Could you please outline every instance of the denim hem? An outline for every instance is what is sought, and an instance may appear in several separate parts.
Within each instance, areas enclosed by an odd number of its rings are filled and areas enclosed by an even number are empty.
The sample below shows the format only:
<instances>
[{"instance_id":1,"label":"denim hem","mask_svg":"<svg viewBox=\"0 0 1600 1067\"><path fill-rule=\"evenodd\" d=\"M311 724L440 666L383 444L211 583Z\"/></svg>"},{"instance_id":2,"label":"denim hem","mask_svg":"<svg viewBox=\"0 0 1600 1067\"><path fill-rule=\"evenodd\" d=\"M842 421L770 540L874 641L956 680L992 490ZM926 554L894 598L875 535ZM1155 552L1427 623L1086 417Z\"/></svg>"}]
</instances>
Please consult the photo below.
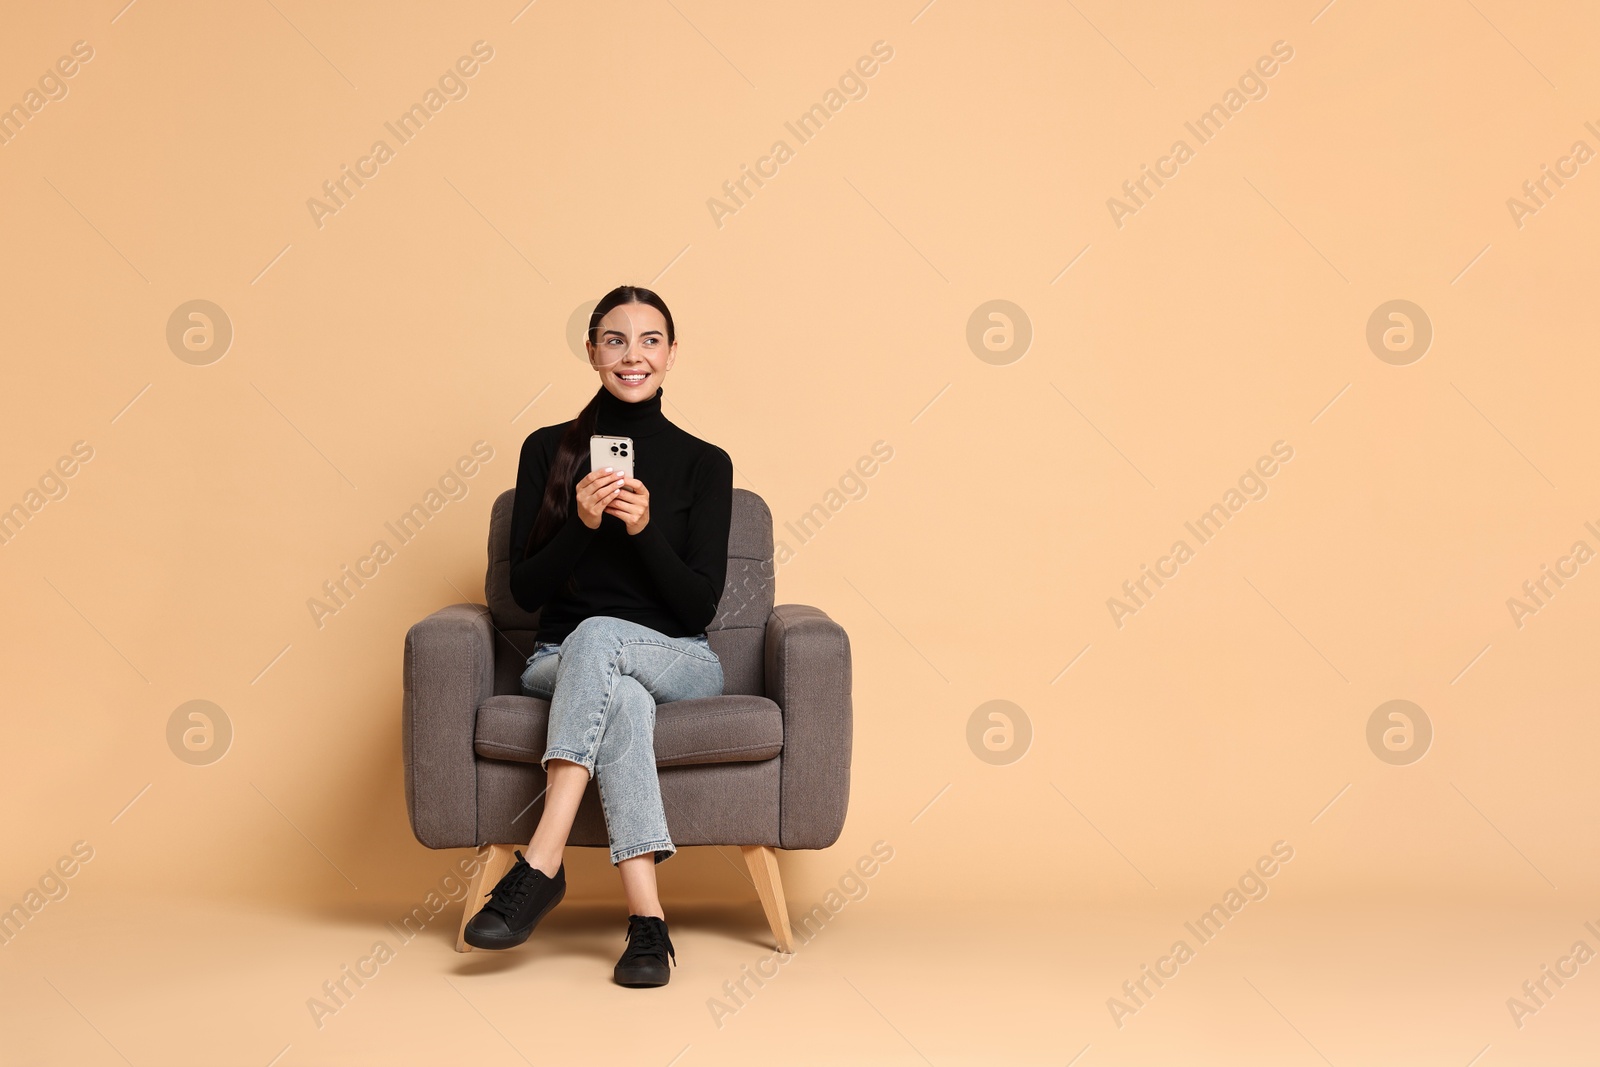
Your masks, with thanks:
<instances>
[{"instance_id":1,"label":"denim hem","mask_svg":"<svg viewBox=\"0 0 1600 1067\"><path fill-rule=\"evenodd\" d=\"M650 852L657 853L656 863L659 864L677 850L670 840L662 839L657 841L629 847L621 850L612 849L612 865L618 864L624 860Z\"/></svg>"},{"instance_id":2,"label":"denim hem","mask_svg":"<svg viewBox=\"0 0 1600 1067\"><path fill-rule=\"evenodd\" d=\"M547 762L554 757L580 764L588 771L590 781L594 778L595 772L591 756L586 753L571 750L556 748L551 748L545 752L540 761L540 765L548 774Z\"/></svg>"}]
</instances>

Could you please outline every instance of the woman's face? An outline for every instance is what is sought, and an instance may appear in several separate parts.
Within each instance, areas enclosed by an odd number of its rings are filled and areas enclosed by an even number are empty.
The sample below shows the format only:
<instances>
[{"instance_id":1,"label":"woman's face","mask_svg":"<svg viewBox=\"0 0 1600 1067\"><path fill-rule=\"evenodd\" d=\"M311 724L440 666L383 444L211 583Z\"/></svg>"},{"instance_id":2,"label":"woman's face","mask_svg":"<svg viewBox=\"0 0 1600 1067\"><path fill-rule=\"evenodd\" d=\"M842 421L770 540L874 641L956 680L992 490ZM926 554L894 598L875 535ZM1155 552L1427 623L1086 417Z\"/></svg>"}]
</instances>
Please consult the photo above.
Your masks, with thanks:
<instances>
[{"instance_id":1,"label":"woman's face","mask_svg":"<svg viewBox=\"0 0 1600 1067\"><path fill-rule=\"evenodd\" d=\"M656 308L644 303L628 303L616 306L602 318L597 329L598 343L586 342L590 361L599 374L604 388L620 400L632 403L652 397L675 361L676 341L668 346L665 319Z\"/></svg>"}]
</instances>

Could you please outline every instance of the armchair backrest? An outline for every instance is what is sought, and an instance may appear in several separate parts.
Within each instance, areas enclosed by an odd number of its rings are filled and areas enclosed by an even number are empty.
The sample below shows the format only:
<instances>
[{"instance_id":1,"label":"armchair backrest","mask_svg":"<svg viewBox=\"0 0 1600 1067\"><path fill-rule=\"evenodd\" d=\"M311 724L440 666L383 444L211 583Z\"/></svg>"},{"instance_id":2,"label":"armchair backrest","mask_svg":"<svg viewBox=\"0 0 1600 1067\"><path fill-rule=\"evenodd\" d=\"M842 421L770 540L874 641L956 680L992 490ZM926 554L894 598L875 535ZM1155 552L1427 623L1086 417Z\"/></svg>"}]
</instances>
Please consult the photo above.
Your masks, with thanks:
<instances>
[{"instance_id":1,"label":"armchair backrest","mask_svg":"<svg viewBox=\"0 0 1600 1067\"><path fill-rule=\"evenodd\" d=\"M770 510L760 495L736 487L733 492L727 575L716 617L707 628L708 640L724 666L724 693L764 695L764 657L765 629L775 598L773 526ZM505 490L496 499L491 512L485 594L493 622L503 641L496 639L497 656L509 655L504 647L507 640L524 661L531 653L538 625L538 612L526 612L514 600L509 589L511 520L515 488ZM497 676L508 677L507 673L497 670Z\"/></svg>"}]
</instances>

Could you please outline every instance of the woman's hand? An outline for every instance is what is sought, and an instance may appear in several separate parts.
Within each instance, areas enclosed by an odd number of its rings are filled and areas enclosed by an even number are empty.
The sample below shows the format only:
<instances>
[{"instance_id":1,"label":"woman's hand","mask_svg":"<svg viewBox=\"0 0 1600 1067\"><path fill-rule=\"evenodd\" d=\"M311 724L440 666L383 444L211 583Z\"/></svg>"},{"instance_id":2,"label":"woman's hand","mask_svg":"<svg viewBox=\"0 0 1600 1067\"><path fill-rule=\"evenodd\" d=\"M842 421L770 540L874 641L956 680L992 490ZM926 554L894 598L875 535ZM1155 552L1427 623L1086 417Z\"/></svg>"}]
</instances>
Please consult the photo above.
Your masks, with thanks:
<instances>
[{"instance_id":1,"label":"woman's hand","mask_svg":"<svg viewBox=\"0 0 1600 1067\"><path fill-rule=\"evenodd\" d=\"M613 495L603 511L622 519L629 535L636 535L645 528L649 520L649 495L641 480L628 478L623 481L621 490Z\"/></svg>"},{"instance_id":2,"label":"woman's hand","mask_svg":"<svg viewBox=\"0 0 1600 1067\"><path fill-rule=\"evenodd\" d=\"M581 520L591 530L599 528L603 514L621 489L624 481L622 473L608 468L591 472L576 484L576 506Z\"/></svg>"}]
</instances>

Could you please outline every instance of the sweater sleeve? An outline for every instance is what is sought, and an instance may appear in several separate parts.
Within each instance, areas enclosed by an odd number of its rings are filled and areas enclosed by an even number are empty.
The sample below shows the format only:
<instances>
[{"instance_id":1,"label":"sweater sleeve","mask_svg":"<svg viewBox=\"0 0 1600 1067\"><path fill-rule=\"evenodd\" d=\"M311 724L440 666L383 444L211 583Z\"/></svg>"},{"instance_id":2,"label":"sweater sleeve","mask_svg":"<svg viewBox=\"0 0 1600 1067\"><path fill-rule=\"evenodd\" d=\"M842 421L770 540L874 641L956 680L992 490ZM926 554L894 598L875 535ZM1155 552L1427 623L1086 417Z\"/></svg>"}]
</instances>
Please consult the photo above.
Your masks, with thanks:
<instances>
[{"instance_id":1,"label":"sweater sleeve","mask_svg":"<svg viewBox=\"0 0 1600 1067\"><path fill-rule=\"evenodd\" d=\"M731 519L732 483L732 459L721 449L712 445L697 464L685 551L680 555L655 523L648 523L634 539L640 556L668 607L693 635L703 632L715 616L725 585Z\"/></svg>"},{"instance_id":2,"label":"sweater sleeve","mask_svg":"<svg viewBox=\"0 0 1600 1067\"><path fill-rule=\"evenodd\" d=\"M543 607L567 577L596 532L582 522L574 502L570 502L566 520L553 538L531 556L525 556L524 548L545 491L552 449L547 450L535 432L525 440L519 463L511 526L510 567L510 586L513 599L526 611L533 612Z\"/></svg>"}]
</instances>

